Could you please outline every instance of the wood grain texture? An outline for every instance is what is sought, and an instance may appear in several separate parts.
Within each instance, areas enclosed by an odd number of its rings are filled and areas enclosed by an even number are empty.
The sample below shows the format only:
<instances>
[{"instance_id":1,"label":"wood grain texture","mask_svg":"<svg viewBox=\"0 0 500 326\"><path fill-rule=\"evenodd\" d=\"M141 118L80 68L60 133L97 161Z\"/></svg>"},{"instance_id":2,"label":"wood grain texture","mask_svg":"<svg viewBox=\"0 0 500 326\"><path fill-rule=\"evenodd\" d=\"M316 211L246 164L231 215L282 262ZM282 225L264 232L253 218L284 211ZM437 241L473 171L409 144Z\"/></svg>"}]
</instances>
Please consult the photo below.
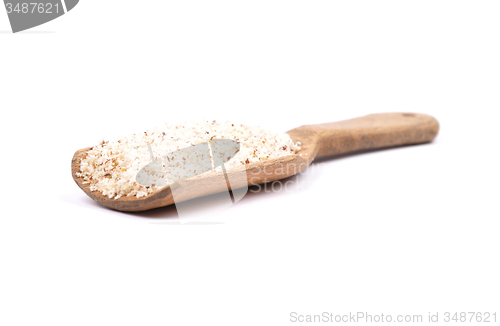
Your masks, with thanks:
<instances>
[{"instance_id":1,"label":"wood grain texture","mask_svg":"<svg viewBox=\"0 0 500 326\"><path fill-rule=\"evenodd\" d=\"M428 115L412 113L387 113L375 114L338 122L303 126L287 131L293 140L302 144L299 153L272 160L249 164L227 171L230 180L239 180L235 187L260 184L282 179L303 171L316 158L349 153L359 151L431 142L436 136L439 130L439 124L436 119ZM92 199L107 207L121 211L142 211L174 204L173 192L178 202L217 193L231 189L231 185L226 182L223 174L213 171L175 182L172 186L167 186L154 193L141 198L131 197L122 197L118 199L111 199L97 191L91 192L88 184L83 184L83 179L76 176L80 169L80 161L91 148L89 147L77 151L74 155L72 161L72 177L80 188Z\"/></svg>"}]
</instances>

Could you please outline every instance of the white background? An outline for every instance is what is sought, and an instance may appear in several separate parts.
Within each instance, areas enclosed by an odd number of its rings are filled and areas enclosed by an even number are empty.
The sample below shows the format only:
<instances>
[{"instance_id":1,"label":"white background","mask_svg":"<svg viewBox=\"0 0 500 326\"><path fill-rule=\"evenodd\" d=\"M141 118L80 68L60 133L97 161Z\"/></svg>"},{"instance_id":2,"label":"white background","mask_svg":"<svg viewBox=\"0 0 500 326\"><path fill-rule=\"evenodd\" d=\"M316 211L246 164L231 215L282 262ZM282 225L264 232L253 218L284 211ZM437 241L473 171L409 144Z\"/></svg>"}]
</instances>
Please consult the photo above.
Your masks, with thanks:
<instances>
[{"instance_id":1,"label":"white background","mask_svg":"<svg viewBox=\"0 0 500 326\"><path fill-rule=\"evenodd\" d=\"M468 311L495 312L500 323L499 208L498 124L500 104L500 2L494 1L156 1L83 0L71 12L54 21L19 34L12 34L6 13L0 9L0 94L1 122L0 325L289 325L291 312L302 314L365 312L373 314L420 314ZM219 214L224 224L180 224L174 207L141 214L125 214L105 209L88 198L76 185L70 176L70 161L75 150L163 123L205 118L237 121L283 131L305 124L330 122L379 112L417 112L435 115L442 127L434 143L319 161L303 179L305 187L286 192L250 193L240 202Z\"/></svg>"}]
</instances>

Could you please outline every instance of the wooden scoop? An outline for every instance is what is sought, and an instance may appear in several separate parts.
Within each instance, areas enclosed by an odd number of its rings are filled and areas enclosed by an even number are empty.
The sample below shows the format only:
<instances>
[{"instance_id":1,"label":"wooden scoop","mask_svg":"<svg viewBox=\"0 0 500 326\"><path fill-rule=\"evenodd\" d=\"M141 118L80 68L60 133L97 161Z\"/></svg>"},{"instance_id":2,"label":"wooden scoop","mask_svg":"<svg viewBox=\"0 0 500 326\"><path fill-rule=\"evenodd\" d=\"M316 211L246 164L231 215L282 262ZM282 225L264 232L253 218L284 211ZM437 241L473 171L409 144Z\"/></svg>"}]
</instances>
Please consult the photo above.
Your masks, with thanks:
<instances>
[{"instance_id":1,"label":"wooden scoop","mask_svg":"<svg viewBox=\"0 0 500 326\"><path fill-rule=\"evenodd\" d=\"M174 204L173 189L175 189L176 202L180 202L195 198L225 191L233 185L234 189L244 186L260 184L285 178L301 172L317 158L360 151L431 142L437 134L439 129L439 124L436 119L428 115L412 113L387 113L369 115L362 117L338 122L312 125L305 125L291 130L287 132L295 142L301 142L301 150L296 154L286 156L276 159L252 163L227 171L227 176L246 176L240 185L229 184L223 173L212 171L173 183L147 196L138 198L134 196L115 199L103 195L97 191L91 192L88 184L83 184L83 179L76 176L80 169L80 161L91 148L80 149L74 155L72 162L72 176L80 188L90 197L104 206L121 211L137 212Z\"/></svg>"}]
</instances>

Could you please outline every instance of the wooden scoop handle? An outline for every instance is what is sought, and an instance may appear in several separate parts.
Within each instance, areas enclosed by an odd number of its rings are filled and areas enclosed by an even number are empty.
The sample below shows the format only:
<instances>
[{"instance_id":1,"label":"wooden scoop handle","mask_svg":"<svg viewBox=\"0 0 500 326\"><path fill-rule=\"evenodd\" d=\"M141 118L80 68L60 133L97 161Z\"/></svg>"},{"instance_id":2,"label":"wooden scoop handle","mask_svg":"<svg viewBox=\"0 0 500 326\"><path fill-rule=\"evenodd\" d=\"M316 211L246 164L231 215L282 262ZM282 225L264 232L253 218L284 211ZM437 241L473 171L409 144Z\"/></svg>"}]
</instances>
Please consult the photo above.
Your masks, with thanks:
<instances>
[{"instance_id":1,"label":"wooden scoop handle","mask_svg":"<svg viewBox=\"0 0 500 326\"><path fill-rule=\"evenodd\" d=\"M316 143L318 147L317 158L326 156L343 154L357 151L390 147L431 142L435 137L439 130L439 124L437 120L431 116L423 114L409 113L385 113L383 114L374 114L344 121L314 125L305 126L316 135Z\"/></svg>"}]
</instances>

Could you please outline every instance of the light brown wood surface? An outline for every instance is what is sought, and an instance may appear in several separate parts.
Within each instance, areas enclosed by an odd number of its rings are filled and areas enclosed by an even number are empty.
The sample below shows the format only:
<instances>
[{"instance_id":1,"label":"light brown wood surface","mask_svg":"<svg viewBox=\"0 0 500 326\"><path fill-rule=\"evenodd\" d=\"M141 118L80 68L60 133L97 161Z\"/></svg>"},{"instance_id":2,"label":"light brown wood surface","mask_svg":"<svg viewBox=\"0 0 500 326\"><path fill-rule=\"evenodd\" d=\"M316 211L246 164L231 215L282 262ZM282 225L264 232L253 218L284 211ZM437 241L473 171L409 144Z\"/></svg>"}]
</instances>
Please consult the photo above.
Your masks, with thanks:
<instances>
[{"instance_id":1,"label":"light brown wood surface","mask_svg":"<svg viewBox=\"0 0 500 326\"><path fill-rule=\"evenodd\" d=\"M287 132L293 140L301 142L301 150L296 154L257 163L252 163L227 171L230 180L237 180L236 185L232 182L233 187L237 188L242 186L260 184L285 178L298 173L305 169L316 158L343 154L360 151L431 142L439 132L439 124L436 119L428 115L412 113L386 113L369 115L363 117L337 122L313 125L305 125L291 130ZM222 173L210 172L177 182L145 197L122 197L118 199L109 198L96 191L91 192L88 184L83 184L83 179L76 176L76 172L80 171L80 162L90 147L76 151L72 160L72 176L80 188L92 199L107 207L121 211L142 211L170 205L174 203L172 191L174 191L177 203L191 199L225 191L230 187Z\"/></svg>"}]
</instances>

